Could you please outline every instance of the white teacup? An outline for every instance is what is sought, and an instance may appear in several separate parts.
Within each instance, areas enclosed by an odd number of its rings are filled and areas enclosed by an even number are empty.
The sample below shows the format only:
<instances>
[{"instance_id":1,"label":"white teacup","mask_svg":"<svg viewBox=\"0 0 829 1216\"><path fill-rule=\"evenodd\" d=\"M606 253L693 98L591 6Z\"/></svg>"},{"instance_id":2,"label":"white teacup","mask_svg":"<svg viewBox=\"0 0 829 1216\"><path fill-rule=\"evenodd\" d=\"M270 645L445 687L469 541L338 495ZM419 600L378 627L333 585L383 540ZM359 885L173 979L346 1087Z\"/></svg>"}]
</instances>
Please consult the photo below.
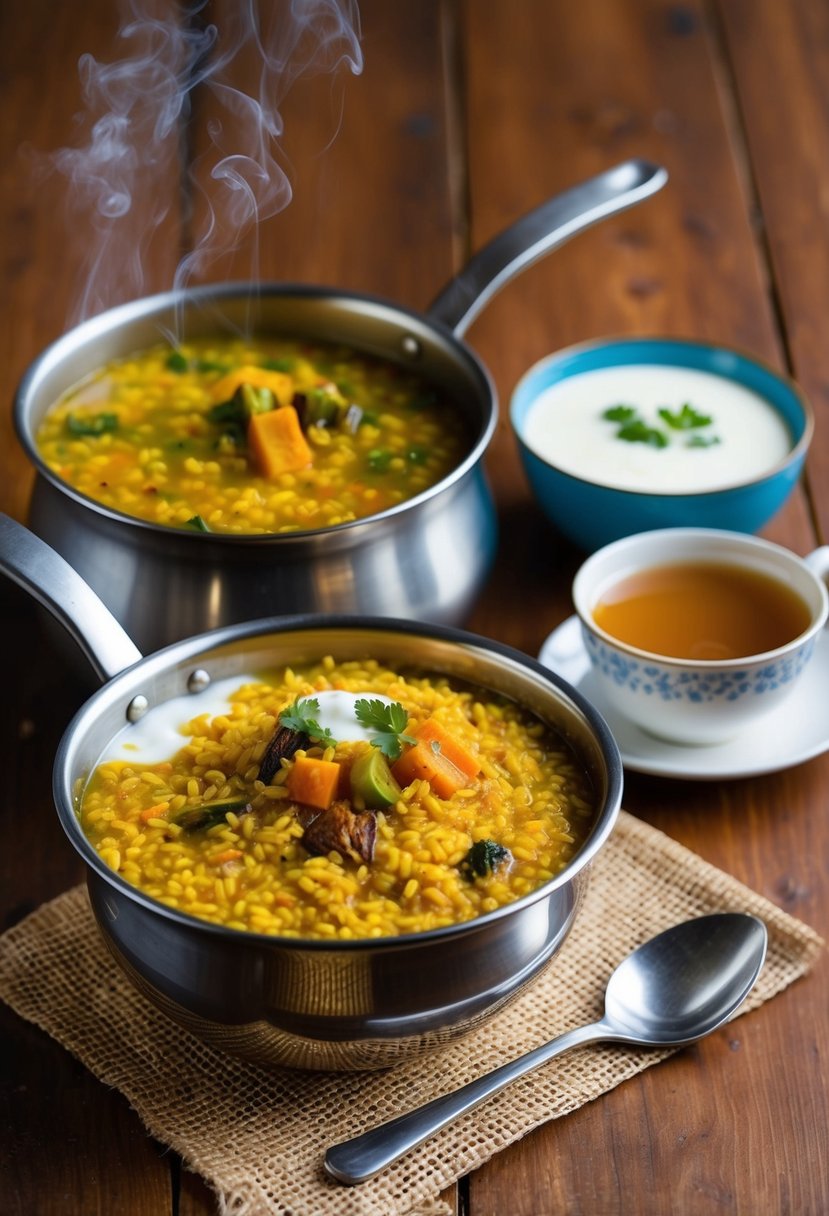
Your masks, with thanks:
<instances>
[{"instance_id":1,"label":"white teacup","mask_svg":"<svg viewBox=\"0 0 829 1216\"><path fill-rule=\"evenodd\" d=\"M748 534L698 528L670 528L628 536L597 551L580 568L573 583L573 600L581 623L584 642L602 694L619 713L652 735L678 743L708 745L724 742L746 731L757 718L776 709L791 693L810 658L829 614L826 580L829 575L829 547L821 547L803 559L784 548ZM796 634L759 653L730 658L675 657L618 638L597 623L594 615L604 597L625 580L649 569L693 565L743 571L788 588L803 609ZM745 594L747 627L751 615L759 612L757 597Z\"/></svg>"}]
</instances>

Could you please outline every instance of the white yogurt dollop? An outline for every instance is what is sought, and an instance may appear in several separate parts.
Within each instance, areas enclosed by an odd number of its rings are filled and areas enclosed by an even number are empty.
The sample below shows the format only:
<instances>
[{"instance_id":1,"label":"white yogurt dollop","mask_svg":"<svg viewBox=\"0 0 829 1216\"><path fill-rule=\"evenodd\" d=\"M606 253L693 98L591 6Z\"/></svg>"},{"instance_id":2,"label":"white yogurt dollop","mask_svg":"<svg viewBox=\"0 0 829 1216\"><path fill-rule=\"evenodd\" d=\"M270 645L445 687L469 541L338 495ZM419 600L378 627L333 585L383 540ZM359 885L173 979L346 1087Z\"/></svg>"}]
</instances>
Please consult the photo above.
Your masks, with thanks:
<instances>
[{"instance_id":1,"label":"white yogurt dollop","mask_svg":"<svg viewBox=\"0 0 829 1216\"><path fill-rule=\"evenodd\" d=\"M619 489L676 493L711 490L747 481L766 472L787 456L793 440L780 413L761 396L735 382L712 373L679 367L641 364L597 369L567 377L542 391L526 413L522 436L530 449L556 467L575 476ZM616 405L630 405L648 426L657 428L668 441L664 448L618 438L619 425L602 418L605 410ZM671 429L658 415L662 406L676 415L687 402L697 414L711 416L710 425L684 430Z\"/></svg>"},{"instance_id":2,"label":"white yogurt dollop","mask_svg":"<svg viewBox=\"0 0 829 1216\"><path fill-rule=\"evenodd\" d=\"M380 701L385 705L393 704L392 699L376 693L353 693L341 690L324 690L310 694L319 704L319 713L310 714L322 729L328 729L337 742L368 741L377 733L376 729L366 727L357 720L355 705L360 700Z\"/></svg>"},{"instance_id":3,"label":"white yogurt dollop","mask_svg":"<svg viewBox=\"0 0 829 1216\"><path fill-rule=\"evenodd\" d=\"M229 713L233 695L244 685L257 682L257 676L244 674L217 681L203 692L179 696L149 710L138 722L125 726L111 741L102 760L134 761L141 764L155 764L171 759L188 740L182 729L185 724L206 713L210 718ZM369 740L377 731L363 726L356 717L356 702L363 699L379 701L386 705L393 704L392 699L376 693L354 693L338 690L325 690L309 694L300 701L315 699L319 705L319 712L307 712L322 729L328 729L337 742Z\"/></svg>"},{"instance_id":4,"label":"white yogurt dollop","mask_svg":"<svg viewBox=\"0 0 829 1216\"><path fill-rule=\"evenodd\" d=\"M112 740L106 750L103 760L135 761L142 764L155 764L171 759L190 738L182 732L182 727L194 719L205 714L212 718L230 712L232 695L244 685L256 681L256 676L243 674L216 681L202 692L175 697L160 705L152 707L138 722L125 726Z\"/></svg>"}]
</instances>

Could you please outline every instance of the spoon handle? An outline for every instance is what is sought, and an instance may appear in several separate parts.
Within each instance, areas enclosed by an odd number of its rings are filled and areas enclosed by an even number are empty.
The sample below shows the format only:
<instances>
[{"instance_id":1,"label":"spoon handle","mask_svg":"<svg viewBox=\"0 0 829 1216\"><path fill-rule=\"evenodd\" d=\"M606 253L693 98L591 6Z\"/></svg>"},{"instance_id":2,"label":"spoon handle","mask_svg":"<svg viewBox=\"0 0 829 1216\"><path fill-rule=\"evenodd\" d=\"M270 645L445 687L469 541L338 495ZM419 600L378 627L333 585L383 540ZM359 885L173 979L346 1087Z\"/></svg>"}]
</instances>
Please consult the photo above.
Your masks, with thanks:
<instances>
[{"instance_id":1,"label":"spoon handle","mask_svg":"<svg viewBox=\"0 0 829 1216\"><path fill-rule=\"evenodd\" d=\"M343 1183L354 1184L368 1180L444 1127L531 1070L574 1047L612 1037L618 1041L621 1036L602 1021L570 1031L446 1095L437 1098L405 1114L383 1124L357 1137L330 1147L325 1154L324 1165L330 1176Z\"/></svg>"}]
</instances>

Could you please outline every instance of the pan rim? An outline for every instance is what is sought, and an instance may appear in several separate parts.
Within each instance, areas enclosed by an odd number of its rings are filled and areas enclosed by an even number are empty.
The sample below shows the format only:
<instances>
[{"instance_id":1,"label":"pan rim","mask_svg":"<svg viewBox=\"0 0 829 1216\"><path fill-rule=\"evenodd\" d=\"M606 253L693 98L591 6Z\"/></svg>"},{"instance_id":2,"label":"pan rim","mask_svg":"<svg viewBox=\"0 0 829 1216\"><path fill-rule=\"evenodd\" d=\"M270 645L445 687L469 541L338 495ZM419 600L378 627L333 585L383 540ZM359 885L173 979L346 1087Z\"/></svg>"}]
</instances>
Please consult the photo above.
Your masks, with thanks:
<instances>
[{"instance_id":1,"label":"pan rim","mask_svg":"<svg viewBox=\"0 0 829 1216\"><path fill-rule=\"evenodd\" d=\"M461 629L392 617L372 618L348 615L297 614L285 617L271 617L224 627L173 643L136 662L99 688L74 715L58 744L53 769L53 797L60 824L81 859L104 883L147 912L187 930L244 947L343 953L389 951L411 948L472 933L531 906L570 883L589 866L615 826L621 806L623 782L622 757L609 727L598 709L574 687L537 660L510 645ZM131 681L140 669L150 675L171 669L179 656L188 666L203 655L233 642L247 641L273 634L327 632L335 631L386 633L435 639L474 653L482 650L504 663L525 672L533 679L552 686L557 697L573 706L591 734L605 765L605 791L590 836L569 864L559 874L521 898L485 914L460 923L417 933L383 937L336 940L284 937L234 930L168 907L127 882L105 864L84 835L75 810L74 787L79 777L72 778L73 744L89 719L99 712L100 703L111 698L120 684Z\"/></svg>"}]
</instances>

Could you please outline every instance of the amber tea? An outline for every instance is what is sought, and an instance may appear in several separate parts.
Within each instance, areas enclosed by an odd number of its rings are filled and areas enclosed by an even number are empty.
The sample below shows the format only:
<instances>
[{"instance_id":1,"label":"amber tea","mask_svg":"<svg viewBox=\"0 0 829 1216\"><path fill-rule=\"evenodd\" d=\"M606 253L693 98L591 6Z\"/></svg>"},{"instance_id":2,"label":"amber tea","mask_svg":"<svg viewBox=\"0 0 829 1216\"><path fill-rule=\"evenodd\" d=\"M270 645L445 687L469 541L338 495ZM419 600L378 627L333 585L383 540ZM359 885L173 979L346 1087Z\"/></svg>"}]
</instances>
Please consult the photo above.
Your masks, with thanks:
<instances>
[{"instance_id":1,"label":"amber tea","mask_svg":"<svg viewBox=\"0 0 829 1216\"><path fill-rule=\"evenodd\" d=\"M751 568L713 563L694 562L648 568L621 580L601 596L592 612L597 626L618 640L651 653L682 659L719 661L742 658L771 651L792 641L809 627L812 614L803 599L780 580Z\"/></svg>"}]
</instances>

